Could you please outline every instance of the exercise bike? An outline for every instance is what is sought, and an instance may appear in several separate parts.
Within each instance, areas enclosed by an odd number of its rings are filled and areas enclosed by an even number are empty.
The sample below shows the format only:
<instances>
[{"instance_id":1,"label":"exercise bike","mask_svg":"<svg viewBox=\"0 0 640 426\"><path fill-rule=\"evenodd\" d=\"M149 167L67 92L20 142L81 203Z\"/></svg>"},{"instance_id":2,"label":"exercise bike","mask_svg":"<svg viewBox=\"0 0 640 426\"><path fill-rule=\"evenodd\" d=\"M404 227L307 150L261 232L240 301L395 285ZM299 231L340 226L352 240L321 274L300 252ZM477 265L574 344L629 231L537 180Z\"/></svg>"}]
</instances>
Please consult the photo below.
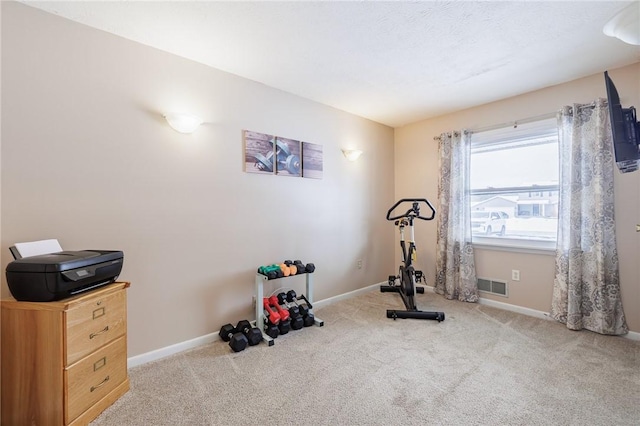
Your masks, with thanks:
<instances>
[{"instance_id":1,"label":"exercise bike","mask_svg":"<svg viewBox=\"0 0 640 426\"><path fill-rule=\"evenodd\" d=\"M436 320L440 322L446 318L444 312L435 312L421 311L416 308L414 297L415 293L424 294L424 286L416 287L416 281L422 281L423 273L415 270L412 263L416 258L416 249L414 237L414 221L418 219L430 221L435 218L435 210L428 200L421 198L413 198L409 199L402 199L395 203L387 212L386 219L394 222L399 227L400 239L400 244L402 251L402 263L397 276L390 275L388 279L388 285L380 285L380 292L398 292L407 310L387 310L387 318L404 318ZM403 203L411 203L411 207L404 213L396 216L392 216L393 211ZM423 203L432 211L428 217L421 216L420 207ZM404 235L405 227L409 227L410 233L409 245L407 249Z\"/></svg>"}]
</instances>

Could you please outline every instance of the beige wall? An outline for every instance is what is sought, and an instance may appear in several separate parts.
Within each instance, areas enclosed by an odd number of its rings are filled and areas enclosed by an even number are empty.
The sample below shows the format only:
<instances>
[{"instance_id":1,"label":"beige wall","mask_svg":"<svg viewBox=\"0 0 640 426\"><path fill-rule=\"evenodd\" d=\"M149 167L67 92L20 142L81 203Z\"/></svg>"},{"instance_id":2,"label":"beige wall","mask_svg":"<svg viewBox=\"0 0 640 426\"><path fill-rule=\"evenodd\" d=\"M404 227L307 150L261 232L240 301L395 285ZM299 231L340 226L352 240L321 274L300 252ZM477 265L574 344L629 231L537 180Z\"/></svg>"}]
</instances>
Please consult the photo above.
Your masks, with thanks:
<instances>
[{"instance_id":1,"label":"beige wall","mask_svg":"<svg viewBox=\"0 0 640 426\"><path fill-rule=\"evenodd\" d=\"M568 103L587 102L605 94L602 76L598 75L397 129L392 129L286 93L14 3L2 2L1 202L1 269L10 261L9 246L16 242L58 237L65 249L117 249L125 251L125 264L121 278L133 282L129 294L129 356L136 355L217 331L222 324L252 316L251 304L256 266L293 257L317 263L315 297L324 299L382 281L397 267L397 237L383 215L396 198L418 196L436 200L437 166L435 135L447 130L485 126L553 111ZM324 179L316 180L254 175L242 172L242 129L248 129L321 144L324 149ZM511 284L509 298L494 299L548 312L554 271L552 256L477 250L478 275L509 280L511 269L520 269L522 280ZM623 302L631 330L640 331L640 298L637 221L640 206L639 173L616 176L617 208ZM435 222L417 226L418 264L433 283L435 251ZM626 105L640 105L639 64L610 72ZM180 135L168 127L161 113L183 109L199 113L209 122L192 135ZM339 149L348 146L362 148L366 153L355 163L346 162ZM269 291L280 285L302 289L303 279L294 278L274 282ZM3 273L2 297L10 296ZM363 269L355 269L357 259L363 259Z\"/></svg>"},{"instance_id":2,"label":"beige wall","mask_svg":"<svg viewBox=\"0 0 640 426\"><path fill-rule=\"evenodd\" d=\"M393 129L388 127L18 4L2 2L2 238L0 250L3 272L10 259L9 246L16 242L58 237L64 249L123 249L126 262L120 279L132 281L129 293L129 356L133 356L218 331L222 324L253 316L251 305L257 266L296 258L316 263L315 300L342 294L386 279L395 266L393 229L384 219L384 212L393 202ZM324 178L320 180L257 175L243 172L242 129L247 129L320 144L324 150ZM186 110L200 114L209 122L191 135L181 135L170 128L160 114L173 110ZM355 147L365 150L359 162L347 162L340 148ZM277 281L277 285L303 290L301 277ZM2 297L10 296L2 273ZM355 269L357 259L363 259L363 269Z\"/></svg>"},{"instance_id":3,"label":"beige wall","mask_svg":"<svg viewBox=\"0 0 640 426\"><path fill-rule=\"evenodd\" d=\"M598 97L606 97L603 74L592 76L470 109L409 125L395 130L395 184L397 197L423 195L432 200L437 200L437 182L438 178L437 145L433 138L442 132L465 128L472 129L540 115L559 110L564 105L590 102ZM546 312L550 309L554 272L554 259L552 255L519 253L477 249L475 255L478 276L509 281L509 298L489 295L485 297L499 301ZM640 173L622 175L616 170L615 177L617 236L623 306L630 329L640 333L640 263L638 259L640 251L640 233L635 232L635 225L640 222ZM636 64L609 71L617 87L623 106L640 106L640 64ZM428 273L429 281L433 284L436 234L435 223L417 229L416 241L422 248L422 254L418 264ZM520 269L521 279L518 283L511 281L511 269Z\"/></svg>"}]
</instances>

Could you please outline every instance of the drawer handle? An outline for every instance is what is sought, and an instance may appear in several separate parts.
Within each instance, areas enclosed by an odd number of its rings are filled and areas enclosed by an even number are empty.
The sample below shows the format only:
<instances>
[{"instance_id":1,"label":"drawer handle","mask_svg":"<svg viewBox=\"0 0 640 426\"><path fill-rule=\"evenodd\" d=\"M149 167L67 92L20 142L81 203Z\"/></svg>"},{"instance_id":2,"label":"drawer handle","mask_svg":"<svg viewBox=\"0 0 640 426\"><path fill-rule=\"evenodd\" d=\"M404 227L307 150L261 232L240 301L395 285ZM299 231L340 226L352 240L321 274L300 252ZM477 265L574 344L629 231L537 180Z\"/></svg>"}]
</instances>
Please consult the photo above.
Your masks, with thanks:
<instances>
[{"instance_id":1,"label":"drawer handle","mask_svg":"<svg viewBox=\"0 0 640 426\"><path fill-rule=\"evenodd\" d=\"M109 330L109 326L107 326L102 330L100 331L95 333L91 333L89 337L92 339L97 336L106 332Z\"/></svg>"},{"instance_id":2,"label":"drawer handle","mask_svg":"<svg viewBox=\"0 0 640 426\"><path fill-rule=\"evenodd\" d=\"M106 356L102 358L94 363L94 372L98 370L106 365Z\"/></svg>"},{"instance_id":3,"label":"drawer handle","mask_svg":"<svg viewBox=\"0 0 640 426\"><path fill-rule=\"evenodd\" d=\"M95 386L92 386L90 389L91 393L92 392L96 390L102 386L108 381L109 381L110 377L108 376L106 376L106 377L102 382Z\"/></svg>"}]
</instances>

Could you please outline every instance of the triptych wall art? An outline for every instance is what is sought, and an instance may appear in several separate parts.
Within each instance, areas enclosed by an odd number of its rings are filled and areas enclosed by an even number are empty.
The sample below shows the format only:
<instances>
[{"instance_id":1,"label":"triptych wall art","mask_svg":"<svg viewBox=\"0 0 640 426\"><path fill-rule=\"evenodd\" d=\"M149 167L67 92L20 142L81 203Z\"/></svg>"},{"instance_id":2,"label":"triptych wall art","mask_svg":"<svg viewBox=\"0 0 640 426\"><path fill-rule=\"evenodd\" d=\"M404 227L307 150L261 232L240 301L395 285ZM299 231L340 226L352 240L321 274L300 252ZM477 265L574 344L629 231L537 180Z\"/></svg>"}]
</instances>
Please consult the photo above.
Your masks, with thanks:
<instances>
[{"instance_id":1,"label":"triptych wall art","mask_svg":"<svg viewBox=\"0 0 640 426\"><path fill-rule=\"evenodd\" d=\"M245 171L250 173L273 174L281 176L287 176L323 179L323 152L322 145L294 140L282 137L244 130L243 132L244 144Z\"/></svg>"}]
</instances>

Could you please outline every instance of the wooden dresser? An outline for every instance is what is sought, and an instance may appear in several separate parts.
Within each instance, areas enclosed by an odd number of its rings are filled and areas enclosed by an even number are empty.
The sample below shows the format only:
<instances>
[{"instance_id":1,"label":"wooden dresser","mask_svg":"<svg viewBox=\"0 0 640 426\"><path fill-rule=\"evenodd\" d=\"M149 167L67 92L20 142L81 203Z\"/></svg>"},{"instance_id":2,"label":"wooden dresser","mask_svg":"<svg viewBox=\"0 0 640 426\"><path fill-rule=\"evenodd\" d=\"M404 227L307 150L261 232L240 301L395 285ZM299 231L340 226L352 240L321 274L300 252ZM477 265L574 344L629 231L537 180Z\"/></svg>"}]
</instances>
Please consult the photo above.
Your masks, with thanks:
<instances>
[{"instance_id":1,"label":"wooden dresser","mask_svg":"<svg viewBox=\"0 0 640 426\"><path fill-rule=\"evenodd\" d=\"M129 282L117 282L81 295L55 302L23 302L12 300L1 300L1 425L86 425L130 389L127 371L127 349L126 290L129 286Z\"/></svg>"}]
</instances>

